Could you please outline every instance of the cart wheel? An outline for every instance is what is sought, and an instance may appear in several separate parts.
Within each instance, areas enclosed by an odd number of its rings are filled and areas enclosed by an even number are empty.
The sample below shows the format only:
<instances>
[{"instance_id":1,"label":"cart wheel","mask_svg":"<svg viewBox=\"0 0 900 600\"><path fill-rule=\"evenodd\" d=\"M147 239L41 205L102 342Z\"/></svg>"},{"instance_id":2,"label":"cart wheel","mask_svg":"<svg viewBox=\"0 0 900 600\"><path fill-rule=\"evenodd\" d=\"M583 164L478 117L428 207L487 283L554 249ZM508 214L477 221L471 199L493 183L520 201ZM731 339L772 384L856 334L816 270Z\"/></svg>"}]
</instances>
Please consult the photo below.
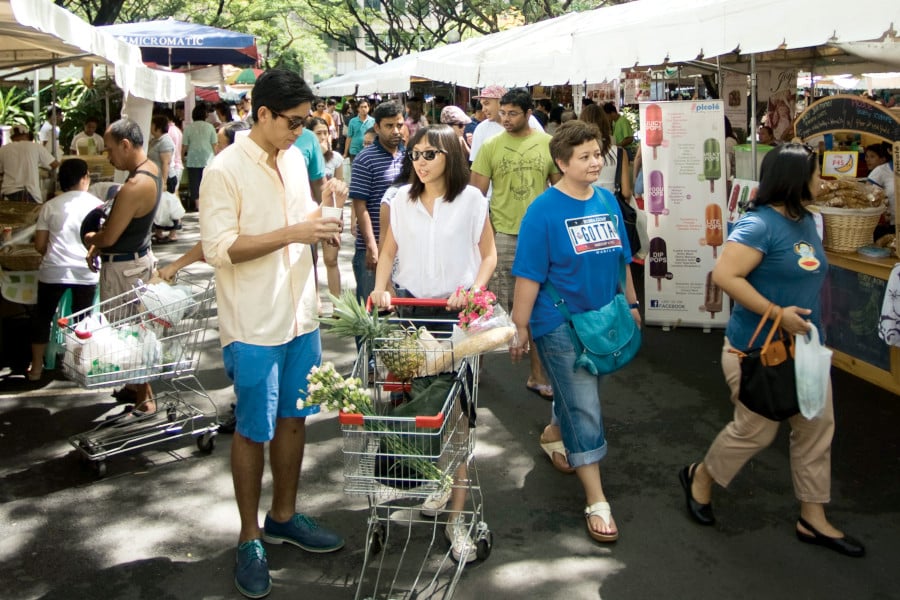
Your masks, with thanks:
<instances>
[{"instance_id":1,"label":"cart wheel","mask_svg":"<svg viewBox=\"0 0 900 600\"><path fill-rule=\"evenodd\" d=\"M90 465L94 473L97 478L102 478L106 476L107 470L106 460L98 460L96 461L91 461Z\"/></svg>"},{"instance_id":2,"label":"cart wheel","mask_svg":"<svg viewBox=\"0 0 900 600\"><path fill-rule=\"evenodd\" d=\"M484 533L484 535L476 543L476 553L478 560L483 561L489 557L491 553L493 542L493 533L489 530Z\"/></svg>"},{"instance_id":3,"label":"cart wheel","mask_svg":"<svg viewBox=\"0 0 900 600\"><path fill-rule=\"evenodd\" d=\"M173 406L169 406L166 410L166 417L169 422L174 422L177 417L177 409Z\"/></svg>"},{"instance_id":4,"label":"cart wheel","mask_svg":"<svg viewBox=\"0 0 900 600\"><path fill-rule=\"evenodd\" d=\"M212 432L208 432L203 434L197 438L197 446L200 451L207 454L211 453L215 447L215 440L216 434Z\"/></svg>"},{"instance_id":5,"label":"cart wheel","mask_svg":"<svg viewBox=\"0 0 900 600\"><path fill-rule=\"evenodd\" d=\"M373 527L369 540L369 551L372 556L379 554L383 547L384 535L384 526L380 523L379 523Z\"/></svg>"}]
</instances>

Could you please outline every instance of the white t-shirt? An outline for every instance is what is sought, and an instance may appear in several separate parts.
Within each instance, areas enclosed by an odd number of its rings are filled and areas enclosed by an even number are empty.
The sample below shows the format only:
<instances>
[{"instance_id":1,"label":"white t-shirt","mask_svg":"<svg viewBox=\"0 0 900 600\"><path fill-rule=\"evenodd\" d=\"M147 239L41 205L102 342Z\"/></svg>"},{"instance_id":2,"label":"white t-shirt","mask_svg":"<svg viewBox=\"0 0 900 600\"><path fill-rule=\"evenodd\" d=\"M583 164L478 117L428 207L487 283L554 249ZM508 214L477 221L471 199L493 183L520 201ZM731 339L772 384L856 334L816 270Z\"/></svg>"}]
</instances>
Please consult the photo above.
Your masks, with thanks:
<instances>
[{"instance_id":1,"label":"white t-shirt","mask_svg":"<svg viewBox=\"0 0 900 600\"><path fill-rule=\"evenodd\" d=\"M51 132L54 128L49 121L45 121L42 125L39 131L39 140L44 147L54 155L59 156L59 139L60 129L57 125L55 128L55 153L49 143L51 140Z\"/></svg>"},{"instance_id":2,"label":"white t-shirt","mask_svg":"<svg viewBox=\"0 0 900 600\"><path fill-rule=\"evenodd\" d=\"M332 156L330 160L325 161L324 166L324 170L326 178L333 177L336 170L341 167L344 161L343 155L336 151L332 152Z\"/></svg>"},{"instance_id":3,"label":"white t-shirt","mask_svg":"<svg viewBox=\"0 0 900 600\"><path fill-rule=\"evenodd\" d=\"M888 199L891 223L894 224L896 220L895 191L894 180L894 176L888 163L883 163L871 171L867 176L868 181L877 185L883 189Z\"/></svg>"},{"instance_id":4,"label":"white t-shirt","mask_svg":"<svg viewBox=\"0 0 900 600\"><path fill-rule=\"evenodd\" d=\"M85 258L87 251L80 239L80 229L83 219L91 210L102 205L102 201L90 193L76 190L64 193L48 201L42 207L37 221L36 230L49 232L48 248L39 268L39 281L46 283L60 283L90 285L99 282L99 273L92 272L87 266Z\"/></svg>"},{"instance_id":5,"label":"white t-shirt","mask_svg":"<svg viewBox=\"0 0 900 600\"><path fill-rule=\"evenodd\" d=\"M470 147L469 161L473 163L482 144L493 136L505 131L504 127L498 122L491 120L483 120L478 124L473 133L471 146ZM543 132L544 130L537 119L532 115L529 119L529 125L531 129Z\"/></svg>"},{"instance_id":6,"label":"white t-shirt","mask_svg":"<svg viewBox=\"0 0 900 600\"><path fill-rule=\"evenodd\" d=\"M8 143L0 148L0 174L3 178L0 193L7 195L24 189L39 203L43 202L43 194L41 189L39 168L50 169L55 159L42 145L25 140Z\"/></svg>"},{"instance_id":7,"label":"white t-shirt","mask_svg":"<svg viewBox=\"0 0 900 600\"><path fill-rule=\"evenodd\" d=\"M94 146L94 154L98 154L102 153L105 147L104 144L103 137L97 133L94 133L89 136L82 131L74 136L70 146L70 151L74 154L78 154L78 144L80 140L85 140L92 139Z\"/></svg>"},{"instance_id":8,"label":"white t-shirt","mask_svg":"<svg viewBox=\"0 0 900 600\"><path fill-rule=\"evenodd\" d=\"M603 160L603 165L598 180L593 184L611 192L615 192L615 174L617 169L618 155L617 147L613 140L610 149L611 155L604 155Z\"/></svg>"},{"instance_id":9,"label":"white t-shirt","mask_svg":"<svg viewBox=\"0 0 900 600\"><path fill-rule=\"evenodd\" d=\"M398 188L396 196L390 201L390 214L391 230L398 247L395 283L419 298L448 298L460 286L467 288L474 284L481 262L481 253L478 245L486 222L488 202L477 188L468 185L451 203L437 198L431 216L419 201L409 201L410 184Z\"/></svg>"}]
</instances>

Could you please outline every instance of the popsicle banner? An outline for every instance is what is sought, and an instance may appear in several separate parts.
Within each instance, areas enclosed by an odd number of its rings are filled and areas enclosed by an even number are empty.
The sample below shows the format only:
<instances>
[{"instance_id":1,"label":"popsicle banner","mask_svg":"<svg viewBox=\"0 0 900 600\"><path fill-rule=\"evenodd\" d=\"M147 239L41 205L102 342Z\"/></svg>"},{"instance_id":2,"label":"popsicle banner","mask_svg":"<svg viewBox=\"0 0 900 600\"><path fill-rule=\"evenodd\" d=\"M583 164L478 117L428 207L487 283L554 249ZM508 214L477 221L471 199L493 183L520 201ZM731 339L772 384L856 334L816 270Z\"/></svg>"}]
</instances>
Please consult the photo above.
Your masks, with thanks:
<instances>
[{"instance_id":1,"label":"popsicle banner","mask_svg":"<svg viewBox=\"0 0 900 600\"><path fill-rule=\"evenodd\" d=\"M727 197L724 167L724 101L709 101L649 102L640 104L643 169L646 209L653 218L647 221L650 245L645 272L645 319L648 324L670 326L725 327L730 314L729 303L711 277L720 249L725 244L727 226L739 213L742 190Z\"/></svg>"}]
</instances>

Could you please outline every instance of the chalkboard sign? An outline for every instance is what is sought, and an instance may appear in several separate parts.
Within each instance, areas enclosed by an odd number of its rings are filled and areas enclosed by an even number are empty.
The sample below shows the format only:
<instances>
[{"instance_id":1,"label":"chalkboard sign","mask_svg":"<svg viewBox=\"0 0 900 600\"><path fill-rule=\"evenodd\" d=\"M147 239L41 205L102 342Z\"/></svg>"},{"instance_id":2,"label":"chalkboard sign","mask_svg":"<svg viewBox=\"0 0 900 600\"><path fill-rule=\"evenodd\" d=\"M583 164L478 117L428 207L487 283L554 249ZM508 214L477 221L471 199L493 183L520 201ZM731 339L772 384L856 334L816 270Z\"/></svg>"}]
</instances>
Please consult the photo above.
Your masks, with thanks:
<instances>
[{"instance_id":1,"label":"chalkboard sign","mask_svg":"<svg viewBox=\"0 0 900 600\"><path fill-rule=\"evenodd\" d=\"M825 344L850 356L886 371L890 371L890 348L878 336L878 325L887 282L873 276L830 265L822 297L822 319L826 337Z\"/></svg>"},{"instance_id":2,"label":"chalkboard sign","mask_svg":"<svg viewBox=\"0 0 900 600\"><path fill-rule=\"evenodd\" d=\"M820 134L846 131L870 134L889 142L900 140L900 121L882 106L856 96L840 95L824 98L814 103L798 116L794 124L796 135L805 140Z\"/></svg>"}]
</instances>

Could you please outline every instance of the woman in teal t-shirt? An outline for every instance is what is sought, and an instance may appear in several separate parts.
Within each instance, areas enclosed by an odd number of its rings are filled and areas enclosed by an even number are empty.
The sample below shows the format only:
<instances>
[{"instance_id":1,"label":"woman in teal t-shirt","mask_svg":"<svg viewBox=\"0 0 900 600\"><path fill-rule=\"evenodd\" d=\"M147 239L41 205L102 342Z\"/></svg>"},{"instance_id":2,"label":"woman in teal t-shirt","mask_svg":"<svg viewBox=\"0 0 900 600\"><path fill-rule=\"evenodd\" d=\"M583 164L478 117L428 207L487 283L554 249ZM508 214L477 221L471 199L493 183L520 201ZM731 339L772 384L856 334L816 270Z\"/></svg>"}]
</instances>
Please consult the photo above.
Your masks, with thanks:
<instances>
[{"instance_id":1,"label":"woman in teal t-shirt","mask_svg":"<svg viewBox=\"0 0 900 600\"><path fill-rule=\"evenodd\" d=\"M214 156L217 142L217 133L212 124L206 121L208 113L205 106L197 104L192 111L192 121L184 129L182 143L182 147L184 155L184 166L188 173L191 205L188 210L196 210L198 205L200 185L204 170Z\"/></svg>"}]
</instances>

